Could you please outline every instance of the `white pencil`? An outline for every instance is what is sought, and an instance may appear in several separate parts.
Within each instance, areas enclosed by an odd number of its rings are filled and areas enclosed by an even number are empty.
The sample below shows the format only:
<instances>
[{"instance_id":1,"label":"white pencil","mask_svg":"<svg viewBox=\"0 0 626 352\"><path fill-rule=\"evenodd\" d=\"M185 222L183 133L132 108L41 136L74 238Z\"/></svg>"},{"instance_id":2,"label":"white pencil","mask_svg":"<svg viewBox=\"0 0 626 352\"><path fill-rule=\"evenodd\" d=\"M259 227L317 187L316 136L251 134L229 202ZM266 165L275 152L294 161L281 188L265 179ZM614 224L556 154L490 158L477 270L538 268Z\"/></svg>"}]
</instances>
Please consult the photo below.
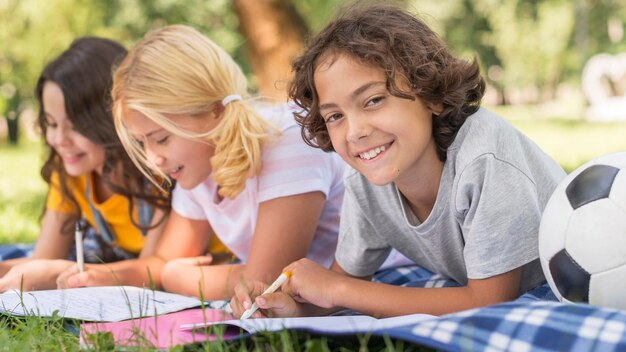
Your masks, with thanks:
<instances>
[{"instance_id":1,"label":"white pencil","mask_svg":"<svg viewBox=\"0 0 626 352\"><path fill-rule=\"evenodd\" d=\"M84 269L84 264L83 241L83 231L80 219L75 225L75 239L76 255L76 259L79 272L83 273Z\"/></svg>"},{"instance_id":2,"label":"white pencil","mask_svg":"<svg viewBox=\"0 0 626 352\"><path fill-rule=\"evenodd\" d=\"M275 292L291 275L291 271L286 271L281 274L262 294L263 295ZM240 319L247 319L259 308L255 301L250 308L243 313Z\"/></svg>"}]
</instances>

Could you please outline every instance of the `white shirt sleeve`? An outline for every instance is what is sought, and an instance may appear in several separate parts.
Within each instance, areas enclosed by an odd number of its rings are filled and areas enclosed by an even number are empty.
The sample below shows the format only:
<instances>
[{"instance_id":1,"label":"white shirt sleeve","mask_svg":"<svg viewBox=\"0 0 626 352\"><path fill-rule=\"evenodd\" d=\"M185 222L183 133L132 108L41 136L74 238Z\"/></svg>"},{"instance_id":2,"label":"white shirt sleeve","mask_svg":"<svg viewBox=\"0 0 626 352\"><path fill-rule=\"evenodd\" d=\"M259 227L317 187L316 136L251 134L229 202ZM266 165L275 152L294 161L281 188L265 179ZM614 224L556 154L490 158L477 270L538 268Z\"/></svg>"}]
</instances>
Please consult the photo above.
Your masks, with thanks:
<instances>
[{"instance_id":1,"label":"white shirt sleeve","mask_svg":"<svg viewBox=\"0 0 626 352\"><path fill-rule=\"evenodd\" d=\"M177 183L172 193L172 209L184 217L195 220L207 220L205 210L197 200L202 198L193 193L200 190L198 189L204 185L200 184L195 190L186 190L182 188Z\"/></svg>"},{"instance_id":2,"label":"white shirt sleeve","mask_svg":"<svg viewBox=\"0 0 626 352\"><path fill-rule=\"evenodd\" d=\"M302 143L299 126L293 125L282 131L281 137L267 144L263 154L263 165L259 180L259 202L287 196L317 191L321 191L327 199L332 185L337 182L336 178L342 178L343 163L335 153L326 153L321 150Z\"/></svg>"}]
</instances>

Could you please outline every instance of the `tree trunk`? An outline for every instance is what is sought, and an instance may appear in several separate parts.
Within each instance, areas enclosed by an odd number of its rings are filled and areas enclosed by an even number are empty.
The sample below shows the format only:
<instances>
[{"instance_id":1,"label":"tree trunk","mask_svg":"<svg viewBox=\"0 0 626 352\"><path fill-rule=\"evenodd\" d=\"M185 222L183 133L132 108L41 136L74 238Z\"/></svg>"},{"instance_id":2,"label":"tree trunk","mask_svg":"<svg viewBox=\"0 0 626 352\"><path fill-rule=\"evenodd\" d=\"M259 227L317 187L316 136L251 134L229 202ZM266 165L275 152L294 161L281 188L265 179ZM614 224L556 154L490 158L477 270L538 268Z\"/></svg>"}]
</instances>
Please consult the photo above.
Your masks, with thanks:
<instances>
[{"instance_id":1,"label":"tree trunk","mask_svg":"<svg viewBox=\"0 0 626 352\"><path fill-rule=\"evenodd\" d=\"M250 64L254 75L253 82L262 96L271 97L284 101L286 100L288 84L292 77L291 64L294 58L301 52L304 39L308 32L308 28L304 20L296 10L291 2L286 0L233 0L233 8L239 19L239 30L246 39L246 47Z\"/></svg>"}]
</instances>

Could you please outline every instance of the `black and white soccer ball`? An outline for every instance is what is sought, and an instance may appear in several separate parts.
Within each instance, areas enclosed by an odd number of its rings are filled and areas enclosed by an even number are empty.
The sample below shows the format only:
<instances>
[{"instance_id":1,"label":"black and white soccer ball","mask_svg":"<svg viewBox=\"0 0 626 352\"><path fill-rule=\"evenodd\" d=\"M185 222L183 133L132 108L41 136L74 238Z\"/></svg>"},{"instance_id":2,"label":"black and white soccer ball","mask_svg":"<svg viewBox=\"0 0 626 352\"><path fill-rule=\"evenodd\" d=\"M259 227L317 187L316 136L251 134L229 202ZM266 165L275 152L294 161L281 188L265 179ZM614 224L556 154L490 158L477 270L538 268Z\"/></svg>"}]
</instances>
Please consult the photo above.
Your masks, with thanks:
<instances>
[{"instance_id":1,"label":"black and white soccer ball","mask_svg":"<svg viewBox=\"0 0 626 352\"><path fill-rule=\"evenodd\" d=\"M600 306L622 309L626 309L626 151L600 157L582 165L566 177L557 187L547 204L542 217L539 234L539 254L543 271L554 294L563 302L587 303Z\"/></svg>"}]
</instances>

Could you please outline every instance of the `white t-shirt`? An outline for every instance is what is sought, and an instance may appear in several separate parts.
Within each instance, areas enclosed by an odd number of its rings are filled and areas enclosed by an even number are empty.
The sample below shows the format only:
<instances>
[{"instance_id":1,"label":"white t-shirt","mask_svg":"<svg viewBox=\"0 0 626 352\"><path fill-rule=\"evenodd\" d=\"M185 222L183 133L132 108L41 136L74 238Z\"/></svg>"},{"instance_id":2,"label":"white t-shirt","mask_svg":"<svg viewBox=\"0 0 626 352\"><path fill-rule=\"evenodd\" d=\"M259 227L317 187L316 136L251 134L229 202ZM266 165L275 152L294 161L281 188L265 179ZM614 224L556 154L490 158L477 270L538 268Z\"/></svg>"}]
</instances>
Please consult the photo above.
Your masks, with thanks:
<instances>
[{"instance_id":1,"label":"white t-shirt","mask_svg":"<svg viewBox=\"0 0 626 352\"><path fill-rule=\"evenodd\" d=\"M259 206L262 202L282 197L319 191L325 195L326 200L307 258L327 267L331 264L336 246L339 226L339 214L344 191L343 180L344 162L334 153L327 153L305 144L301 136L300 129L293 117L293 111L289 106L281 105L257 110L259 114L281 131L281 135L263 146L261 172L258 176L248 179L244 189L235 199L225 198L218 200L217 192L218 188L211 175L203 182L191 190L185 190L177 185L173 191L172 208L181 215L194 220L207 220L221 241L243 262L247 261L257 220Z\"/></svg>"}]
</instances>

